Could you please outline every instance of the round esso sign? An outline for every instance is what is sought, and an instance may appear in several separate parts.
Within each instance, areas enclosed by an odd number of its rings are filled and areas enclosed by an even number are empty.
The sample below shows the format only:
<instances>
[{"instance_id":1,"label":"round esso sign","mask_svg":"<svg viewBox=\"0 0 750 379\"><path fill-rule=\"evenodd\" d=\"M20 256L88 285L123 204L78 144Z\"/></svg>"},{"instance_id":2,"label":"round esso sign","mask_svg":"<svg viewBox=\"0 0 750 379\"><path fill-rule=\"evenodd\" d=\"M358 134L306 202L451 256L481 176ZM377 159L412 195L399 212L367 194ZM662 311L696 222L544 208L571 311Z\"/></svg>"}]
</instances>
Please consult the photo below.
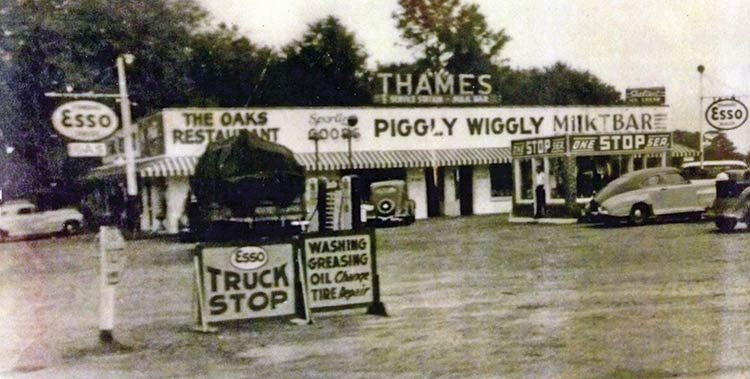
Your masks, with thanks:
<instances>
[{"instance_id":1,"label":"round esso sign","mask_svg":"<svg viewBox=\"0 0 750 379\"><path fill-rule=\"evenodd\" d=\"M730 130L738 128L746 122L748 118L748 108L741 102L735 99L721 99L710 104L706 111L705 116L708 123L714 128L718 130Z\"/></svg>"},{"instance_id":2,"label":"round esso sign","mask_svg":"<svg viewBox=\"0 0 750 379\"><path fill-rule=\"evenodd\" d=\"M231 264L238 269L243 270L252 270L257 269L265 265L268 261L268 255L266 251L260 247L254 246L248 246L235 249L232 253L230 260Z\"/></svg>"},{"instance_id":3,"label":"round esso sign","mask_svg":"<svg viewBox=\"0 0 750 379\"><path fill-rule=\"evenodd\" d=\"M113 134L118 129L118 118L114 111L105 105L97 102L86 100L79 100L66 103L60 106L53 112L52 119L53 126L58 133L72 140L81 141L96 141L101 140Z\"/></svg>"}]
</instances>

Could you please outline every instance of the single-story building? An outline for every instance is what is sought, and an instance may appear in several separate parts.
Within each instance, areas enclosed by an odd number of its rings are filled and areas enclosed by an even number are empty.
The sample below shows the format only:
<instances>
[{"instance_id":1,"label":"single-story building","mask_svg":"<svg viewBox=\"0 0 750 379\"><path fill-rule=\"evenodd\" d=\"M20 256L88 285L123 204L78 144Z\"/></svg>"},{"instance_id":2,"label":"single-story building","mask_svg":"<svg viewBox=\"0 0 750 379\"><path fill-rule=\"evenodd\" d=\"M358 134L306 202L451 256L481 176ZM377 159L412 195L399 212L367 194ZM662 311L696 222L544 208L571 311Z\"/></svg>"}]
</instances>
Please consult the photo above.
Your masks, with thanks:
<instances>
[{"instance_id":1,"label":"single-story building","mask_svg":"<svg viewBox=\"0 0 750 379\"><path fill-rule=\"evenodd\" d=\"M667 106L613 107L452 107L396 108L374 107L342 108L169 108L139 120L134 141L135 145L139 194L141 201L141 226L143 230L176 232L189 190L189 180L198 159L210 142L232 136L242 129L267 140L281 144L292 150L298 162L306 168L308 177L324 176L335 179L347 174L358 174L365 185L379 180L400 179L407 181L409 196L416 201L416 218L512 212L514 202L521 204L527 201L529 172L542 161L550 179L548 197L555 201L557 193L556 168L559 152L533 151L536 140L544 147L553 137L580 138L568 143L579 145L592 136L611 136L620 143L629 136L657 134L669 136L668 146L661 146L657 152L648 149L624 150L574 151L578 199L585 199L593 190L622 173L637 168L674 163L672 159L698 155L695 151L672 143ZM106 141L108 150L102 166L95 168L88 176L115 183L124 180L123 137L121 132ZM511 150L513 141L522 141L531 151ZM571 156L572 146L561 154Z\"/></svg>"}]
</instances>

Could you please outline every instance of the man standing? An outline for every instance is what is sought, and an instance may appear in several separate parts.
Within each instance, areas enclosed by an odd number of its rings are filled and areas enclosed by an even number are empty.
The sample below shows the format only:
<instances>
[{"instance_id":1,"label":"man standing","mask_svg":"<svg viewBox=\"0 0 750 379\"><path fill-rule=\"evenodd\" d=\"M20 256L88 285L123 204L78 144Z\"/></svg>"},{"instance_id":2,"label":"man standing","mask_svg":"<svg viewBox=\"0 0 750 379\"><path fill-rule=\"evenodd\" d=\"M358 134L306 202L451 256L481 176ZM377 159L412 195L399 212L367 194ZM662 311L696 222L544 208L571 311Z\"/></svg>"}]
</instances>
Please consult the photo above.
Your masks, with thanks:
<instances>
[{"instance_id":1,"label":"man standing","mask_svg":"<svg viewBox=\"0 0 750 379\"><path fill-rule=\"evenodd\" d=\"M546 180L543 167L542 165L537 167L537 173L535 179L535 190L536 210L534 218L541 218L545 216L546 198L545 184Z\"/></svg>"}]
</instances>

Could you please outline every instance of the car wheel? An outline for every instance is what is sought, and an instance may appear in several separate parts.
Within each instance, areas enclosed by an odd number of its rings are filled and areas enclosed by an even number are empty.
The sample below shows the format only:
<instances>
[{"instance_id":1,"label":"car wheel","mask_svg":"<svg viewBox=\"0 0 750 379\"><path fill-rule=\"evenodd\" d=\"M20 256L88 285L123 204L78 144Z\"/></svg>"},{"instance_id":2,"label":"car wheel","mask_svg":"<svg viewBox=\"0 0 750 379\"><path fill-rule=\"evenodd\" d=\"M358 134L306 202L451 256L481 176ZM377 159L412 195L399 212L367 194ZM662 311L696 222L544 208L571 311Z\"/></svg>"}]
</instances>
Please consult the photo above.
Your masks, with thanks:
<instances>
[{"instance_id":1,"label":"car wheel","mask_svg":"<svg viewBox=\"0 0 750 379\"><path fill-rule=\"evenodd\" d=\"M648 206L644 204L637 204L632 207L630 212L628 220L631 225L643 225L647 221L650 214L650 211Z\"/></svg>"},{"instance_id":2,"label":"car wheel","mask_svg":"<svg viewBox=\"0 0 750 379\"><path fill-rule=\"evenodd\" d=\"M81 231L81 225L78 221L72 220L68 221L66 221L63 226L63 234L68 235L72 235L77 233Z\"/></svg>"},{"instance_id":3,"label":"car wheel","mask_svg":"<svg viewBox=\"0 0 750 379\"><path fill-rule=\"evenodd\" d=\"M734 218L723 217L716 219L716 225L719 229L722 232L727 233L733 231L737 224L737 220Z\"/></svg>"}]
</instances>

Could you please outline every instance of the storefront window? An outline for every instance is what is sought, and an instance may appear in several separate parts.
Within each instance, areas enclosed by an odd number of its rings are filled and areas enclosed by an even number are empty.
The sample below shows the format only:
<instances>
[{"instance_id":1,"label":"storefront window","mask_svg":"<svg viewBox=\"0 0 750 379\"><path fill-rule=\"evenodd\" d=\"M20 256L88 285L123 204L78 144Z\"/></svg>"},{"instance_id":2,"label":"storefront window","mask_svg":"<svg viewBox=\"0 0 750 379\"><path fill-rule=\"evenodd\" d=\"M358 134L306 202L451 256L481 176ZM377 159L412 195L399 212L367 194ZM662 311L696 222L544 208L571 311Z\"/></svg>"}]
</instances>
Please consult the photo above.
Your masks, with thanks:
<instances>
[{"instance_id":1,"label":"storefront window","mask_svg":"<svg viewBox=\"0 0 750 379\"><path fill-rule=\"evenodd\" d=\"M489 166L491 185L491 196L496 197L511 196L513 191L512 186L512 164L493 164Z\"/></svg>"},{"instance_id":2,"label":"storefront window","mask_svg":"<svg viewBox=\"0 0 750 379\"><path fill-rule=\"evenodd\" d=\"M530 159L526 159L519 162L520 166L520 189L521 199L526 200L533 200L534 196L533 175L532 162Z\"/></svg>"},{"instance_id":3,"label":"storefront window","mask_svg":"<svg viewBox=\"0 0 750 379\"><path fill-rule=\"evenodd\" d=\"M550 197L554 199L565 199L565 179L564 158L549 158L549 177Z\"/></svg>"}]
</instances>

